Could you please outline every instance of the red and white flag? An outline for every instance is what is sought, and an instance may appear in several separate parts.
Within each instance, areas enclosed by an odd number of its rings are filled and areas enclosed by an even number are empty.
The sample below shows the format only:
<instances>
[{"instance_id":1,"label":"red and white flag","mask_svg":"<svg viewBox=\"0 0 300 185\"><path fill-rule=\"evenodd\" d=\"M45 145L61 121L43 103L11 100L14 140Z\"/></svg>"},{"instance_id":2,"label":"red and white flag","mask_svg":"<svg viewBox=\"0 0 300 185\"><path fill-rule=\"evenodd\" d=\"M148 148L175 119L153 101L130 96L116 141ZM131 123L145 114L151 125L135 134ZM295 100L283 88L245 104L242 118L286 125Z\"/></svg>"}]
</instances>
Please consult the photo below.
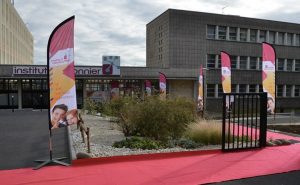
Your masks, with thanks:
<instances>
[{"instance_id":1,"label":"red and white flag","mask_svg":"<svg viewBox=\"0 0 300 185\"><path fill-rule=\"evenodd\" d=\"M262 52L263 50L262 57L262 77L263 91L268 93L268 103L267 105L269 114L274 114L275 110L275 71L276 67L275 66L275 62L276 54L274 49L270 44L266 43L262 43Z\"/></svg>"},{"instance_id":2,"label":"red and white flag","mask_svg":"<svg viewBox=\"0 0 300 185\"><path fill-rule=\"evenodd\" d=\"M166 99L166 77L163 73L159 72L159 80L160 94L160 98L162 99Z\"/></svg>"},{"instance_id":3,"label":"red and white flag","mask_svg":"<svg viewBox=\"0 0 300 185\"><path fill-rule=\"evenodd\" d=\"M146 94L147 96L151 96L151 86L152 88L151 81L149 80L145 80L145 86Z\"/></svg>"},{"instance_id":4,"label":"red and white flag","mask_svg":"<svg viewBox=\"0 0 300 185\"><path fill-rule=\"evenodd\" d=\"M204 92L203 83L204 85L203 80L204 79L203 72L203 67L201 63L200 70L198 81L198 95L197 104L197 108L199 111L203 111L204 109Z\"/></svg>"},{"instance_id":5,"label":"red and white flag","mask_svg":"<svg viewBox=\"0 0 300 185\"><path fill-rule=\"evenodd\" d=\"M49 126L52 129L66 126L77 123L77 110L76 91L75 82L74 59L74 24L75 16L72 16L61 23L55 28L51 34L48 42L47 55L47 64L48 70L49 88L50 112L51 122Z\"/></svg>"},{"instance_id":6,"label":"red and white flag","mask_svg":"<svg viewBox=\"0 0 300 185\"><path fill-rule=\"evenodd\" d=\"M221 54L221 68L222 82L223 92L226 93L231 93L231 62L229 54L226 54L228 53L222 51Z\"/></svg>"}]
</instances>

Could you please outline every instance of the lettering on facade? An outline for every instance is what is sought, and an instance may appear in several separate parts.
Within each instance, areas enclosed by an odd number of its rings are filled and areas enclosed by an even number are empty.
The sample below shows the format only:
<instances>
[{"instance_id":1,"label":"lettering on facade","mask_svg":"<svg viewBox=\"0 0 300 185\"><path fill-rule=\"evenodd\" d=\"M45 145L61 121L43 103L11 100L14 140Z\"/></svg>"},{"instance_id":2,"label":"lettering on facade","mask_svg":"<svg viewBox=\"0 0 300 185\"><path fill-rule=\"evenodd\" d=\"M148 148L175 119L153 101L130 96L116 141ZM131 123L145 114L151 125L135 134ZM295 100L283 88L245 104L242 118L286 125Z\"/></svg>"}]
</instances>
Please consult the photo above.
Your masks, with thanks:
<instances>
[{"instance_id":1,"label":"lettering on facade","mask_svg":"<svg viewBox=\"0 0 300 185\"><path fill-rule=\"evenodd\" d=\"M14 66L13 69L13 75L46 75L47 73L47 67L37 66ZM78 76L87 76L85 75L92 76L99 76L103 75L102 71L102 67L83 67L75 66L75 74ZM110 75L121 75L120 74L120 72L118 70L119 73L117 74L115 73ZM106 73L105 75L107 75Z\"/></svg>"}]
</instances>

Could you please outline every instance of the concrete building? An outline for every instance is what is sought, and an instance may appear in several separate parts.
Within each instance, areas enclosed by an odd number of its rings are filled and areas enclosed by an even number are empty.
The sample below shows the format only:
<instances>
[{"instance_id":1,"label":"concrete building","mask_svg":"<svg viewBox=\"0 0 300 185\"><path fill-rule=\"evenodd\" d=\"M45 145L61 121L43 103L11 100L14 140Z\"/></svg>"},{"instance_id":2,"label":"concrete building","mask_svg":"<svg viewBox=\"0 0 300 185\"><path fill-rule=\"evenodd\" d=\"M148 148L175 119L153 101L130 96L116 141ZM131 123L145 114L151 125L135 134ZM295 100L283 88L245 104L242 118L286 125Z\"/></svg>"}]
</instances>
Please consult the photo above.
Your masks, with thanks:
<instances>
[{"instance_id":1,"label":"concrete building","mask_svg":"<svg viewBox=\"0 0 300 185\"><path fill-rule=\"evenodd\" d=\"M205 77L205 84L206 106L207 110L220 110L221 100L220 98L222 93L220 66L220 51L226 51L232 56L232 92L257 92L262 91L261 66L261 58L262 54L261 43L267 42L273 45L276 51L277 59L276 80L277 108L283 110L296 109L300 108L300 24L249 18L237 16L215 14L169 9L147 24L147 53L146 67L155 67L172 69L199 69L200 65L206 66ZM191 73L190 77L196 79L197 75ZM183 70L179 73L185 73Z\"/></svg>"},{"instance_id":2,"label":"concrete building","mask_svg":"<svg viewBox=\"0 0 300 185\"><path fill-rule=\"evenodd\" d=\"M107 98L110 91L110 82L119 80L120 96L136 94L143 97L144 89L144 80L152 80L153 89L158 89L158 72L164 72L167 78L167 93L171 96L184 96L196 100L197 95L199 68L201 63L206 67L205 74L205 106L207 111L214 112L221 112L222 104L222 93L219 51L225 51L231 55L232 61L232 92L242 93L262 91L262 83L261 58L262 54L261 43L265 41L273 44L277 54L276 85L277 111L300 111L300 25L298 24L234 16L177 10L169 9L147 24L146 51L146 67L121 67L119 76L103 76L87 72L93 68L102 68L93 66L77 66L77 72L81 68L87 71L76 75L77 89L77 96L79 107L83 104L86 97L97 99ZM9 65L0 67L0 108L6 108L17 107L21 108L38 107L40 103L40 94L47 98L46 76L45 71L36 69L46 66L26 66ZM14 102L12 102L11 96L14 96ZM43 98L44 104L48 102Z\"/></svg>"},{"instance_id":3,"label":"concrete building","mask_svg":"<svg viewBox=\"0 0 300 185\"><path fill-rule=\"evenodd\" d=\"M14 7L10 0L1 0L0 3L0 64L33 64L33 37L26 26L22 19Z\"/></svg>"}]
</instances>

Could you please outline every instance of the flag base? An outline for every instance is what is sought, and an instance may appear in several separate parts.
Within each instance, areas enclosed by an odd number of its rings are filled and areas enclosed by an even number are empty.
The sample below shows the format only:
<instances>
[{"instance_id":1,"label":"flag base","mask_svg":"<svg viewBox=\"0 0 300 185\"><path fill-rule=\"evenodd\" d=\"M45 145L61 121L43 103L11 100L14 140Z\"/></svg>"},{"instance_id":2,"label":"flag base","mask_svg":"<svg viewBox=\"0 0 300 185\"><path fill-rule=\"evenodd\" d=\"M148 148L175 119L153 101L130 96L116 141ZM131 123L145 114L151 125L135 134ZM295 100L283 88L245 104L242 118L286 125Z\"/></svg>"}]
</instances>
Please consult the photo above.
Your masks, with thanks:
<instances>
[{"instance_id":1,"label":"flag base","mask_svg":"<svg viewBox=\"0 0 300 185\"><path fill-rule=\"evenodd\" d=\"M60 161L60 160L67 159L67 157L61 157L63 158L58 158L46 160L35 160L35 162L37 162L42 163L34 168L33 169L33 170L37 170L45 166L53 164L57 164L65 166L70 166L70 164Z\"/></svg>"}]
</instances>

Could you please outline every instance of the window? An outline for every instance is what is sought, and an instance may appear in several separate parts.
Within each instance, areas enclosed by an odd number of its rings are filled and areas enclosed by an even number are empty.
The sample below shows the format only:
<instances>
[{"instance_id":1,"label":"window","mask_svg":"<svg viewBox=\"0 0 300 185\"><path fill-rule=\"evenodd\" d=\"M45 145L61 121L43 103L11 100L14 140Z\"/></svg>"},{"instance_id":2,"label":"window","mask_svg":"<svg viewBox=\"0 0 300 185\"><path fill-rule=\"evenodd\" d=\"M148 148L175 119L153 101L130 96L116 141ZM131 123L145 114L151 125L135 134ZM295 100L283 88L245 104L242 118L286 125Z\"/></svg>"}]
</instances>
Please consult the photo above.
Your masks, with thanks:
<instances>
[{"instance_id":1,"label":"window","mask_svg":"<svg viewBox=\"0 0 300 185\"><path fill-rule=\"evenodd\" d=\"M242 69L246 70L247 68L247 56L240 56L240 69Z\"/></svg>"},{"instance_id":2,"label":"window","mask_svg":"<svg viewBox=\"0 0 300 185\"><path fill-rule=\"evenodd\" d=\"M223 91L222 84L218 84L218 97L222 97L223 93Z\"/></svg>"},{"instance_id":3,"label":"window","mask_svg":"<svg viewBox=\"0 0 300 185\"><path fill-rule=\"evenodd\" d=\"M296 40L295 44L296 46L300 46L300 35L298 34L296 34Z\"/></svg>"},{"instance_id":4,"label":"window","mask_svg":"<svg viewBox=\"0 0 300 185\"><path fill-rule=\"evenodd\" d=\"M216 26L214 25L207 25L207 38L210 39L215 39L216 31Z\"/></svg>"},{"instance_id":5,"label":"window","mask_svg":"<svg viewBox=\"0 0 300 185\"><path fill-rule=\"evenodd\" d=\"M246 93L246 89L247 85L245 84L240 84L239 87L239 93Z\"/></svg>"},{"instance_id":6,"label":"window","mask_svg":"<svg viewBox=\"0 0 300 185\"><path fill-rule=\"evenodd\" d=\"M207 84L207 97L215 97L215 85L213 84Z\"/></svg>"},{"instance_id":7,"label":"window","mask_svg":"<svg viewBox=\"0 0 300 185\"><path fill-rule=\"evenodd\" d=\"M236 93L237 91L237 84L232 84L232 93Z\"/></svg>"},{"instance_id":8,"label":"window","mask_svg":"<svg viewBox=\"0 0 300 185\"><path fill-rule=\"evenodd\" d=\"M257 68L257 57L250 57L250 69L252 70L256 70Z\"/></svg>"},{"instance_id":9,"label":"window","mask_svg":"<svg viewBox=\"0 0 300 185\"><path fill-rule=\"evenodd\" d=\"M269 43L271 44L275 44L275 32L271 31L269 31Z\"/></svg>"},{"instance_id":10,"label":"window","mask_svg":"<svg viewBox=\"0 0 300 185\"><path fill-rule=\"evenodd\" d=\"M240 41L245 41L246 43L247 39L247 29L245 28L240 28Z\"/></svg>"},{"instance_id":11,"label":"window","mask_svg":"<svg viewBox=\"0 0 300 185\"><path fill-rule=\"evenodd\" d=\"M293 59L287 59L286 70L287 71L292 71L293 69Z\"/></svg>"},{"instance_id":12,"label":"window","mask_svg":"<svg viewBox=\"0 0 300 185\"><path fill-rule=\"evenodd\" d=\"M298 59L296 60L295 61L295 71L300 71L300 60Z\"/></svg>"},{"instance_id":13,"label":"window","mask_svg":"<svg viewBox=\"0 0 300 185\"><path fill-rule=\"evenodd\" d=\"M276 91L278 91L276 93L278 94L275 96L280 97L284 96L283 95L283 85L277 85Z\"/></svg>"},{"instance_id":14,"label":"window","mask_svg":"<svg viewBox=\"0 0 300 185\"><path fill-rule=\"evenodd\" d=\"M259 61L258 64L259 70L262 70L262 57L259 57Z\"/></svg>"},{"instance_id":15,"label":"window","mask_svg":"<svg viewBox=\"0 0 300 185\"><path fill-rule=\"evenodd\" d=\"M300 85L296 85L295 87L295 91L294 96L296 97L300 97Z\"/></svg>"},{"instance_id":16,"label":"window","mask_svg":"<svg viewBox=\"0 0 300 185\"><path fill-rule=\"evenodd\" d=\"M259 92L263 92L263 88L262 85L259 85Z\"/></svg>"},{"instance_id":17,"label":"window","mask_svg":"<svg viewBox=\"0 0 300 185\"><path fill-rule=\"evenodd\" d=\"M284 59L279 58L277 61L277 70L279 71L283 71L284 69Z\"/></svg>"},{"instance_id":18,"label":"window","mask_svg":"<svg viewBox=\"0 0 300 185\"><path fill-rule=\"evenodd\" d=\"M293 34L291 33L287 33L287 45L290 45L291 46L293 42Z\"/></svg>"},{"instance_id":19,"label":"window","mask_svg":"<svg viewBox=\"0 0 300 185\"><path fill-rule=\"evenodd\" d=\"M249 93L255 93L256 91L256 84L250 84L249 87Z\"/></svg>"},{"instance_id":20,"label":"window","mask_svg":"<svg viewBox=\"0 0 300 185\"><path fill-rule=\"evenodd\" d=\"M226 29L228 29L224 26L219 26L218 29L218 38L221 40L226 40Z\"/></svg>"},{"instance_id":21,"label":"window","mask_svg":"<svg viewBox=\"0 0 300 185\"><path fill-rule=\"evenodd\" d=\"M291 97L292 95L292 85L286 85L286 97Z\"/></svg>"},{"instance_id":22,"label":"window","mask_svg":"<svg viewBox=\"0 0 300 185\"><path fill-rule=\"evenodd\" d=\"M278 32L278 43L279 45L283 45L284 43L284 33L280 32Z\"/></svg>"},{"instance_id":23,"label":"window","mask_svg":"<svg viewBox=\"0 0 300 185\"><path fill-rule=\"evenodd\" d=\"M211 54L207 55L207 68L211 68L209 69L215 68L215 55Z\"/></svg>"},{"instance_id":24,"label":"window","mask_svg":"<svg viewBox=\"0 0 300 185\"><path fill-rule=\"evenodd\" d=\"M221 55L218 55L217 66L216 68L220 69L221 67Z\"/></svg>"},{"instance_id":25,"label":"window","mask_svg":"<svg viewBox=\"0 0 300 185\"><path fill-rule=\"evenodd\" d=\"M232 40L236 41L237 39L237 28L235 27L230 27L229 32L229 40Z\"/></svg>"},{"instance_id":26,"label":"window","mask_svg":"<svg viewBox=\"0 0 300 185\"><path fill-rule=\"evenodd\" d=\"M231 58L231 68L233 69L237 69L237 56L230 56Z\"/></svg>"},{"instance_id":27,"label":"window","mask_svg":"<svg viewBox=\"0 0 300 185\"><path fill-rule=\"evenodd\" d=\"M259 41L261 42L265 42L266 40L266 31L264 30L260 30L260 34Z\"/></svg>"},{"instance_id":28,"label":"window","mask_svg":"<svg viewBox=\"0 0 300 185\"><path fill-rule=\"evenodd\" d=\"M250 32L250 42L256 42L257 40L256 41L257 37L257 30L253 29L251 29Z\"/></svg>"}]
</instances>

